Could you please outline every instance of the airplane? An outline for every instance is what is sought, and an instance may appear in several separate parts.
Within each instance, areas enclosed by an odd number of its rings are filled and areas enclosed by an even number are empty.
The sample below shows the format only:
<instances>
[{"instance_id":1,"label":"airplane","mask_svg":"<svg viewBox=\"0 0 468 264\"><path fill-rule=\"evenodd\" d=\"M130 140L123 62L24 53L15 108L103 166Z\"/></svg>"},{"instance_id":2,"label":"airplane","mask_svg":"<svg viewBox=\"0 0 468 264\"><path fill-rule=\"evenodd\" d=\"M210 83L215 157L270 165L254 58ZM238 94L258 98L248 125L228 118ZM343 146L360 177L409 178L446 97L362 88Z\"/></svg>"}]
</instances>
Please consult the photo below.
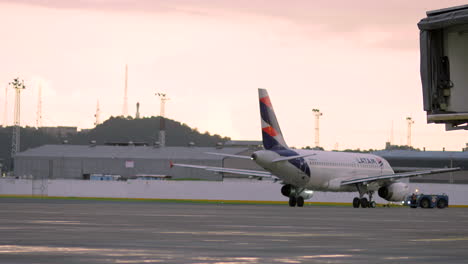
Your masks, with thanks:
<instances>
[{"instance_id":1,"label":"airplane","mask_svg":"<svg viewBox=\"0 0 468 264\"><path fill-rule=\"evenodd\" d=\"M375 191L382 198L388 201L403 201L409 194L409 188L407 184L398 180L405 178L460 170L460 168L445 168L395 173L389 163L384 158L370 154L340 152L313 150L306 150L292 149L287 146L274 111L270 98L266 89L258 88L263 145L264 149L256 151L250 156L215 153L209 153L233 158L250 159L266 170L263 171L174 163L171 162L170 166L194 168L220 173L229 173L264 178L271 178L281 181L281 194L289 198L289 207L303 207L305 200L312 198L314 191L335 192L358 192L359 196L353 199L352 204L354 208L375 208L376 204L373 198Z\"/></svg>"}]
</instances>

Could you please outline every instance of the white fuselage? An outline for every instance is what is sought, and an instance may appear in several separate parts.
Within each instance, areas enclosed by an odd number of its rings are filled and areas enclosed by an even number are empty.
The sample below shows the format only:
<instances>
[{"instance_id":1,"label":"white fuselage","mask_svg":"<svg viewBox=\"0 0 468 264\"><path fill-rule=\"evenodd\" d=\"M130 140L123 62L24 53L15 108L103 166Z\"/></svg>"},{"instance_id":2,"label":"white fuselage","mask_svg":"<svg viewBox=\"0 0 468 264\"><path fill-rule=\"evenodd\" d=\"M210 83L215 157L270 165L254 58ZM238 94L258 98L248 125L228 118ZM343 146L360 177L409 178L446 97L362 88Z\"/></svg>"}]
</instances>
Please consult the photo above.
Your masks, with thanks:
<instances>
[{"instance_id":1,"label":"white fuselage","mask_svg":"<svg viewBox=\"0 0 468 264\"><path fill-rule=\"evenodd\" d=\"M276 162L272 162L276 159L283 158L277 152L266 150L256 151L256 157L255 162L265 169L281 179L286 184L290 184L296 187L319 191L326 191L345 192L356 191L356 187L351 185L342 186L341 181L371 176L375 176L393 174L394 172L388 162L384 159L375 155L368 154L307 150L292 150L300 155L311 155L302 158L298 158L295 165L288 160ZM378 189L379 186L368 186L368 189ZM310 178L307 172L305 164L310 172Z\"/></svg>"}]
</instances>

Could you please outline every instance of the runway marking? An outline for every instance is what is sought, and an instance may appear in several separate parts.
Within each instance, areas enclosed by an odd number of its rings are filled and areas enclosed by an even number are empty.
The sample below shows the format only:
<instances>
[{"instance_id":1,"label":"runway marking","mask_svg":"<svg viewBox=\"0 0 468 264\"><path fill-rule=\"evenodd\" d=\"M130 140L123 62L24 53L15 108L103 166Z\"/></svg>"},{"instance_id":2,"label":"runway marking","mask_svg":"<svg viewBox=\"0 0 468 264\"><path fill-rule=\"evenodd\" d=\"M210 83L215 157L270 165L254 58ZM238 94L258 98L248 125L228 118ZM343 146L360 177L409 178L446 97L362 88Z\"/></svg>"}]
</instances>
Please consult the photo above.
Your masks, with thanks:
<instances>
[{"instance_id":1,"label":"runway marking","mask_svg":"<svg viewBox=\"0 0 468 264\"><path fill-rule=\"evenodd\" d=\"M79 221L67 221L49 220L35 220L33 221L26 221L27 223L38 224L63 224L76 225L80 225L83 224Z\"/></svg>"},{"instance_id":2,"label":"runway marking","mask_svg":"<svg viewBox=\"0 0 468 264\"><path fill-rule=\"evenodd\" d=\"M352 236L347 234L315 234L293 233L265 233L253 232L231 231L209 231L203 232L181 231L169 231L167 232L152 232L155 233L164 234L168 234L203 235L216 235L247 236L253 236L276 237L331 237L335 236L337 237Z\"/></svg>"},{"instance_id":3,"label":"runway marking","mask_svg":"<svg viewBox=\"0 0 468 264\"><path fill-rule=\"evenodd\" d=\"M468 239L468 237L455 237L451 238L442 238L424 239L419 239L411 240L409 241L416 242L443 242L460 241L467 241Z\"/></svg>"},{"instance_id":4,"label":"runway marking","mask_svg":"<svg viewBox=\"0 0 468 264\"><path fill-rule=\"evenodd\" d=\"M305 259L324 258L340 258L351 257L354 255L340 254L335 254L333 255L319 255L305 256L299 257Z\"/></svg>"},{"instance_id":5,"label":"runway marking","mask_svg":"<svg viewBox=\"0 0 468 264\"><path fill-rule=\"evenodd\" d=\"M8 254L49 253L58 253L74 255L80 255L93 253L99 255L110 257L154 257L156 256L167 259L172 259L171 255L166 251L156 252L153 250L129 249L103 248L96 248L74 247L62 247L40 246L33 246L11 245L0 245L0 254Z\"/></svg>"},{"instance_id":6,"label":"runway marking","mask_svg":"<svg viewBox=\"0 0 468 264\"><path fill-rule=\"evenodd\" d=\"M217 261L213 263L223 264L221 263L232 264L240 264L257 263L261 259L254 257L232 257L234 258L228 257L230 258L222 257L195 257L191 259L193 260L208 261Z\"/></svg>"},{"instance_id":7,"label":"runway marking","mask_svg":"<svg viewBox=\"0 0 468 264\"><path fill-rule=\"evenodd\" d=\"M386 257L383 259L388 260L407 260L411 258L406 256L404 257Z\"/></svg>"},{"instance_id":8,"label":"runway marking","mask_svg":"<svg viewBox=\"0 0 468 264\"><path fill-rule=\"evenodd\" d=\"M250 225L213 225L213 227L230 228L258 228L258 226Z\"/></svg>"},{"instance_id":9,"label":"runway marking","mask_svg":"<svg viewBox=\"0 0 468 264\"><path fill-rule=\"evenodd\" d=\"M115 263L158 263L165 262L165 260L149 259L142 260L138 259L140 260L115 260Z\"/></svg>"},{"instance_id":10,"label":"runway marking","mask_svg":"<svg viewBox=\"0 0 468 264\"><path fill-rule=\"evenodd\" d=\"M290 263L294 264L296 263L300 263L302 262L298 260L282 259L275 259L273 260L278 261L282 263Z\"/></svg>"},{"instance_id":11,"label":"runway marking","mask_svg":"<svg viewBox=\"0 0 468 264\"><path fill-rule=\"evenodd\" d=\"M365 249L350 249L346 251L353 252L357 252L368 251Z\"/></svg>"},{"instance_id":12,"label":"runway marking","mask_svg":"<svg viewBox=\"0 0 468 264\"><path fill-rule=\"evenodd\" d=\"M25 228L23 227L0 227L0 230L6 230L10 231L15 230L22 230Z\"/></svg>"}]
</instances>

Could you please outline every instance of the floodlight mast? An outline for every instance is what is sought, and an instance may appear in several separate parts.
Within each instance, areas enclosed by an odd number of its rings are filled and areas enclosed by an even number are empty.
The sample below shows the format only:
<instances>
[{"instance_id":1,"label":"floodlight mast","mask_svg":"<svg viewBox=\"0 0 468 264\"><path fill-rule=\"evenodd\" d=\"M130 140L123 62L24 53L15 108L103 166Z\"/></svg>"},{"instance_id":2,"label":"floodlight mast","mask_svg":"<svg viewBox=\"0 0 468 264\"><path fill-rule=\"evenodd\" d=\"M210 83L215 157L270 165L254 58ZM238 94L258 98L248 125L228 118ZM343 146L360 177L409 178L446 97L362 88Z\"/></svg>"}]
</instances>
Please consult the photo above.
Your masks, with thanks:
<instances>
[{"instance_id":1,"label":"floodlight mast","mask_svg":"<svg viewBox=\"0 0 468 264\"><path fill-rule=\"evenodd\" d=\"M22 79L20 82L19 78L15 78L13 81L8 84L16 91L15 97L14 116L14 127L12 136L12 140L11 157L14 159L16 155L20 150L20 102L21 90L25 89L24 81Z\"/></svg>"},{"instance_id":2,"label":"floodlight mast","mask_svg":"<svg viewBox=\"0 0 468 264\"><path fill-rule=\"evenodd\" d=\"M165 104L167 100L170 100L165 93L156 93L155 95L159 97L160 99L160 122L159 139L160 143L159 141L161 147L165 147Z\"/></svg>"},{"instance_id":3,"label":"floodlight mast","mask_svg":"<svg viewBox=\"0 0 468 264\"><path fill-rule=\"evenodd\" d=\"M315 117L315 146L316 148L319 147L319 122L320 116L324 115L321 113L319 109L312 109L313 112Z\"/></svg>"},{"instance_id":4,"label":"floodlight mast","mask_svg":"<svg viewBox=\"0 0 468 264\"><path fill-rule=\"evenodd\" d=\"M94 125L97 126L100 124L100 107L99 100L97 100L96 112L94 116L95 117L95 121Z\"/></svg>"},{"instance_id":5,"label":"floodlight mast","mask_svg":"<svg viewBox=\"0 0 468 264\"><path fill-rule=\"evenodd\" d=\"M411 118L413 117L408 117L406 118L408 127L407 132L407 146L411 147L412 146L411 137L411 132L412 126L414 123L413 119Z\"/></svg>"},{"instance_id":6,"label":"floodlight mast","mask_svg":"<svg viewBox=\"0 0 468 264\"><path fill-rule=\"evenodd\" d=\"M165 102L168 100L170 100L170 98L167 98L165 93L158 93L154 94L158 96L159 98L160 96L160 103L161 101L160 108L160 115L161 117L165 117Z\"/></svg>"}]
</instances>

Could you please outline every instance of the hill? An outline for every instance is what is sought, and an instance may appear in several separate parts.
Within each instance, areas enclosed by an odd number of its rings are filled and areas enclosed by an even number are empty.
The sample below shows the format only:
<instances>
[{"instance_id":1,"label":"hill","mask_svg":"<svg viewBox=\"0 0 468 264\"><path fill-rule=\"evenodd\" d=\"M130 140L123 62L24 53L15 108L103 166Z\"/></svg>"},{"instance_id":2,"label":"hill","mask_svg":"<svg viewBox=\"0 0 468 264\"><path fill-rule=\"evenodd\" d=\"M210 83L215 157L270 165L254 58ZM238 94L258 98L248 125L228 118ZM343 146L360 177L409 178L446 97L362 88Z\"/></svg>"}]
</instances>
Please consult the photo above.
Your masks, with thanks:
<instances>
[{"instance_id":1,"label":"hill","mask_svg":"<svg viewBox=\"0 0 468 264\"><path fill-rule=\"evenodd\" d=\"M150 117L138 119L119 117L111 117L103 123L90 130L81 131L74 135L70 134L65 137L54 136L46 133L40 129L29 127L21 127L21 142L20 151L36 147L47 144L61 144L66 140L68 144L85 145L94 140L97 144L104 144L110 142L144 142L153 145L158 139L160 124L160 117ZM166 118L166 146L187 146L192 142L197 146L214 146L220 142L225 142L231 139L216 134L212 136L209 132L201 133L195 128L192 128L185 124ZM4 160L4 168L10 168L11 144L12 127L0 127L0 159Z\"/></svg>"}]
</instances>

